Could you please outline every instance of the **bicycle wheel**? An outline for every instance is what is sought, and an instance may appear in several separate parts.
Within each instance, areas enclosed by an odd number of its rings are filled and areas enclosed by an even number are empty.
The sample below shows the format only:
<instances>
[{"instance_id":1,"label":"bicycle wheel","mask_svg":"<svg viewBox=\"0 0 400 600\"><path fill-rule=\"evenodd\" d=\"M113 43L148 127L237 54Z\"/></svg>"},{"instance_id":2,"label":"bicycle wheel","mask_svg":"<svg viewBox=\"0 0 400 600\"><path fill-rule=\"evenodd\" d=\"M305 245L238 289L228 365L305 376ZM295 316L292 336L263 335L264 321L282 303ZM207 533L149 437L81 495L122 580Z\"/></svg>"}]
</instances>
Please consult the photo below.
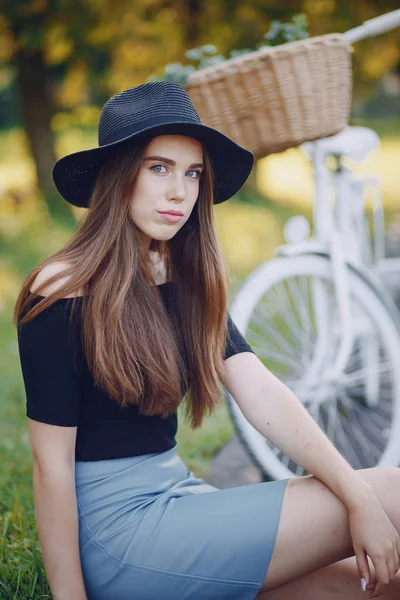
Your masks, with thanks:
<instances>
[{"instance_id":1,"label":"bicycle wheel","mask_svg":"<svg viewBox=\"0 0 400 600\"><path fill-rule=\"evenodd\" d=\"M316 348L320 351L313 298L312 287L316 280L323 285L329 299L329 345L327 357L328 366L333 363L340 339L340 330L330 260L322 255L302 255L294 257L276 258L262 265L248 278L238 292L230 309L231 316L263 364L293 391L339 451L356 468L366 468L381 465L397 465L400 457L400 371L399 367L400 343L398 324L373 287L349 267L349 285L352 316L356 324L354 349L342 374L336 381L325 381L323 370L320 375L320 384L317 390L304 390L304 382ZM253 460L261 469L265 477L277 479L307 474L304 470L251 426L230 394L226 392L228 407L239 436ZM371 386L371 375L380 395L376 404L370 407L364 398ZM366 351L365 343L374 340L373 353ZM365 363L365 356L372 355L374 361Z\"/></svg>"}]
</instances>

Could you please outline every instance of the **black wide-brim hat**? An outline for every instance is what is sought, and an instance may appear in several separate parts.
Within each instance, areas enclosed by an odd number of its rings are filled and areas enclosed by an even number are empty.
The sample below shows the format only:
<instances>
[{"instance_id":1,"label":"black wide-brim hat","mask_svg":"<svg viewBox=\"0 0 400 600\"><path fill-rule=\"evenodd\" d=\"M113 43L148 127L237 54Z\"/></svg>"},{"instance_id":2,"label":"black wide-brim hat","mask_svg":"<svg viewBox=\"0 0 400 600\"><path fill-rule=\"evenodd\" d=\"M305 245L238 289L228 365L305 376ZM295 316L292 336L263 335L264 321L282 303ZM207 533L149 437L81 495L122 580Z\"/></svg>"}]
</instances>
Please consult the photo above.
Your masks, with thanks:
<instances>
[{"instance_id":1,"label":"black wide-brim hat","mask_svg":"<svg viewBox=\"0 0 400 600\"><path fill-rule=\"evenodd\" d=\"M98 147L66 155L55 163L52 174L56 187L65 200L78 207L88 207L89 200L102 165L122 147L134 143L143 136L153 136L165 134L176 134L185 135L196 139L203 143L209 153L214 173L214 204L220 203L232 197L242 186L251 172L254 162L254 156L252 152L244 148L214 128L202 124L192 101L183 86L172 82L154 81L137 86L121 92L108 100L103 107L100 116L98 128Z\"/></svg>"}]
</instances>

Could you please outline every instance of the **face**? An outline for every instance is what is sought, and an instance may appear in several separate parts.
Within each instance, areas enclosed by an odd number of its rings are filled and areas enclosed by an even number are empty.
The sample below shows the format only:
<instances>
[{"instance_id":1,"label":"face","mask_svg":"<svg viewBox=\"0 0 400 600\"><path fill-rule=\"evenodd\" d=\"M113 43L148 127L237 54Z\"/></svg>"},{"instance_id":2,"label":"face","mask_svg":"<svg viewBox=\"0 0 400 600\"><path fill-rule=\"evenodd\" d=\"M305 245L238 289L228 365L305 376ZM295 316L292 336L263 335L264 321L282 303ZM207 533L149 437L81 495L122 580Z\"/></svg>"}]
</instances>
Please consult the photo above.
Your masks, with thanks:
<instances>
[{"instance_id":1,"label":"face","mask_svg":"<svg viewBox=\"0 0 400 600\"><path fill-rule=\"evenodd\" d=\"M178 232L189 218L198 197L200 176L203 169L203 152L201 142L192 138L180 135L160 135L152 139L144 154L137 181L131 199L129 211L130 217L142 234L144 243L148 249L152 239L161 240L169 240ZM179 215L168 214L168 210Z\"/></svg>"}]
</instances>

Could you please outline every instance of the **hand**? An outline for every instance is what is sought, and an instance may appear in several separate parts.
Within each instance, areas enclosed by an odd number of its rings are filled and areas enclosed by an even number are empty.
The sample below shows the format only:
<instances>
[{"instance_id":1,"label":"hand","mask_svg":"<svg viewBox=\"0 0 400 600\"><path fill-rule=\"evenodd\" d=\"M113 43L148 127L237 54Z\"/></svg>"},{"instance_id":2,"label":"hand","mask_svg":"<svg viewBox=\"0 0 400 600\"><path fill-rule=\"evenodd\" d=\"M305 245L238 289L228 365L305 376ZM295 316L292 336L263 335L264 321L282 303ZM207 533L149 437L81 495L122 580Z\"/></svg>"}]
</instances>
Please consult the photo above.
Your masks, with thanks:
<instances>
[{"instance_id":1,"label":"hand","mask_svg":"<svg viewBox=\"0 0 400 600\"><path fill-rule=\"evenodd\" d=\"M365 579L368 590L372 590L370 595L371 599L380 597L383 593L384 588L393 578L400 567L400 536L387 515L374 492L372 492L367 501L355 507L349 508L349 522L351 535L360 577ZM367 556L371 559L375 569L375 577L371 577Z\"/></svg>"}]
</instances>

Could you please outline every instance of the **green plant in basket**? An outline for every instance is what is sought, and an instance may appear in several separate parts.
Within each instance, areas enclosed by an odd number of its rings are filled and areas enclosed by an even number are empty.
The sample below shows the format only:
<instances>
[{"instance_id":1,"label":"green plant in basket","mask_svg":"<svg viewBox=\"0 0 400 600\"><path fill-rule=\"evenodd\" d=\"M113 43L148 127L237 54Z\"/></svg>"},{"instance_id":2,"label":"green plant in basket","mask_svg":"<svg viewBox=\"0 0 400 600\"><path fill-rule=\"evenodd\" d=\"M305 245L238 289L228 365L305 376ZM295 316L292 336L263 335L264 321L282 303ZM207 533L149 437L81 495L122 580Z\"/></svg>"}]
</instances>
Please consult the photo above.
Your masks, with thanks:
<instances>
[{"instance_id":1,"label":"green plant in basket","mask_svg":"<svg viewBox=\"0 0 400 600\"><path fill-rule=\"evenodd\" d=\"M198 71L210 66L247 54L251 53L265 46L274 46L298 40L303 39L309 36L307 29L308 24L306 15L302 14L298 14L293 16L290 23L282 23L277 20L272 20L270 29L264 36L262 41L253 49L239 49L231 51L228 58L220 54L217 54L217 48L212 44L208 44L198 48L189 49L184 55L193 64L171 63L166 65L162 74L150 76L147 81L155 81L159 80L170 81L180 84L185 87L188 85L189 76L194 72Z\"/></svg>"},{"instance_id":2,"label":"green plant in basket","mask_svg":"<svg viewBox=\"0 0 400 600\"><path fill-rule=\"evenodd\" d=\"M309 37L307 30L308 21L305 14L293 15L291 23L282 23L277 20L273 20L269 31L264 36L266 43L261 44L260 47L264 45L274 46L295 41Z\"/></svg>"}]
</instances>

